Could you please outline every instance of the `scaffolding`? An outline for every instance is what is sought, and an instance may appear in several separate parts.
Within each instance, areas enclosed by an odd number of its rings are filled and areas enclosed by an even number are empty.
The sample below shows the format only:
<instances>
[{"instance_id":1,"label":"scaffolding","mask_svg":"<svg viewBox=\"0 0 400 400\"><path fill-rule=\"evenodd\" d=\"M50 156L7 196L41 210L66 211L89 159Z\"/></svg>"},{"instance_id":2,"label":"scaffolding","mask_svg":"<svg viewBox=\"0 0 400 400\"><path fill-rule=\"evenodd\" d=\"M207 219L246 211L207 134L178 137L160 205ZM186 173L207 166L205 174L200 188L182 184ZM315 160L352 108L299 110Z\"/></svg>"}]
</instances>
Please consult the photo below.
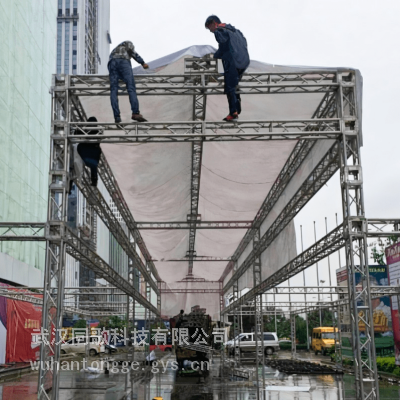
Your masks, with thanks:
<instances>
[{"instance_id":1,"label":"scaffolding","mask_svg":"<svg viewBox=\"0 0 400 400\"><path fill-rule=\"evenodd\" d=\"M351 69L318 69L280 73L245 73L240 85L240 95L269 95L296 94L306 100L309 94L322 93L322 99L311 117L306 119L248 120L231 123L206 121L207 96L224 94L216 62L209 56L185 59L185 73L172 75L135 75L138 96L190 96L194 99L192 121L129 123L88 123L81 97L110 96L109 76L87 75L55 75L53 79L50 177L47 221L43 223L1 223L0 240L46 240L45 282L43 292L43 329L55 332L55 343L59 343L66 289L64 285L65 257L67 253L113 285L103 289L98 287L90 288L93 293L103 294L112 289L119 296L127 296L127 301L111 303L106 311L102 305L82 302L78 311L84 315L125 314L129 323L134 323L136 303L145 307L146 325L161 315L161 293L180 292L164 286L140 232L147 229L185 229L189 231L189 245L185 257L168 261L188 262L187 280L195 282L193 263L199 261L218 261L228 263L218 283L219 289L210 289L219 295L221 318L224 324L228 315L234 316L235 339L239 333L239 315L246 314L255 316L255 334L262 345L263 316L276 312L276 307L289 307L291 315L325 306L340 308L340 304L350 304L353 353L357 400L379 399L371 302L372 293L399 293L393 288L371 288L369 283L367 237L400 236L398 219L367 219L364 208L362 167L360 157L361 135L360 100L357 96L358 73ZM135 221L124 198L109 164L103 154L99 166L99 175L127 227L127 234L99 191L90 186L87 170L76 184L98 217L103 221L129 258L128 278L124 278L97 254L87 241L66 226L72 143L92 143L190 143L192 151L191 167L190 211L186 221L157 222ZM202 149L204 142L271 141L297 141L261 207L252 221L202 221L198 211L201 171ZM342 195L343 223L263 281L261 256L287 225L337 171L340 171L340 188ZM341 248L345 248L348 279L347 290L332 286L321 288L277 287L282 283ZM248 229L232 257L219 257L195 254L196 231L200 229ZM317 142L331 139L329 148L266 231L261 234L261 226ZM55 366L60 358L60 345L41 345L41 366L53 359L54 370L39 369L38 399L58 399L59 373ZM343 298L330 302L289 301L264 304L264 293L283 294L318 293L341 294ZM250 269L253 277L253 288L241 297L239 290L239 279ZM133 289L134 269L139 270L146 283L145 295ZM256 348L256 365L264 365L264 347ZM365 324L366 341L360 342L359 323ZM225 307L224 296L229 292L233 293L232 303ZM361 275L361 284L355 285L355 272ZM89 293L87 288L79 288L78 296ZM199 288L192 293L207 293L207 288ZM151 297L152 291L157 295L156 308ZM235 351L235 361L240 363L240 353ZM33 296L19 294L28 302ZM295 321L292 317L292 332L295 333ZM252 250L242 257L250 244ZM46 392L52 387L51 398ZM18 295L4 291L8 296ZM135 249L140 248L141 257Z\"/></svg>"}]
</instances>

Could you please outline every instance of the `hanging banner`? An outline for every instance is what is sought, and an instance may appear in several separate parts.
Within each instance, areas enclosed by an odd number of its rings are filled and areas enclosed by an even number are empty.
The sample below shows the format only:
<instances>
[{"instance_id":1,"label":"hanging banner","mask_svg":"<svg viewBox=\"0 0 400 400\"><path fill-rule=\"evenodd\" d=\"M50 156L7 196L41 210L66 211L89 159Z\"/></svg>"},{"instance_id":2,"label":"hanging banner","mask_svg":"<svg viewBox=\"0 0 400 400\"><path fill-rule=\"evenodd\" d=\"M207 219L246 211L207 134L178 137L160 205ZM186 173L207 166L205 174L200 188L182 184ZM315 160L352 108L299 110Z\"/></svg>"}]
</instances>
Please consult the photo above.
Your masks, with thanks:
<instances>
[{"instance_id":1,"label":"hanging banner","mask_svg":"<svg viewBox=\"0 0 400 400\"><path fill-rule=\"evenodd\" d=\"M385 253L388 267L389 283L390 286L400 286L400 243L391 246L385 249ZM395 296L391 296L392 320L393 332L394 336L395 348L395 353L396 365L400 365L400 317L399 310L400 296L399 295Z\"/></svg>"},{"instance_id":2,"label":"hanging banner","mask_svg":"<svg viewBox=\"0 0 400 400\"><path fill-rule=\"evenodd\" d=\"M42 307L28 302L8 299L7 302L7 341L6 362L26 362L38 360L40 356L40 344L32 342L32 335L37 335L41 327Z\"/></svg>"},{"instance_id":3,"label":"hanging banner","mask_svg":"<svg viewBox=\"0 0 400 400\"><path fill-rule=\"evenodd\" d=\"M7 299L6 297L0 296L0 364L5 364L6 358L6 350L7 330ZM2 283L0 283L0 287L9 287L9 285Z\"/></svg>"}]
</instances>

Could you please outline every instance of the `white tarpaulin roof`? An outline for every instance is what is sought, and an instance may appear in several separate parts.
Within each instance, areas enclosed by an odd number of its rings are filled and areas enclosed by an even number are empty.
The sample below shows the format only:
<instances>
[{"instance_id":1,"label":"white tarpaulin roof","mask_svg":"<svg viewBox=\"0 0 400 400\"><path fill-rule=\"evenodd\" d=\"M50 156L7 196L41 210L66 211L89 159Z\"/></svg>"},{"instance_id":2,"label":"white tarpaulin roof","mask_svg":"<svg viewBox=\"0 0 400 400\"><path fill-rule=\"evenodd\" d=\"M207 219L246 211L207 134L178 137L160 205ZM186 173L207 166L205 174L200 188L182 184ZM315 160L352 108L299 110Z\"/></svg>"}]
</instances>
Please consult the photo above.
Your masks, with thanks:
<instances>
[{"instance_id":1,"label":"white tarpaulin roof","mask_svg":"<svg viewBox=\"0 0 400 400\"><path fill-rule=\"evenodd\" d=\"M252 221L297 142L286 141L204 142L203 149L198 213L203 221ZM111 167L133 216L136 221L155 222L185 221L190 213L192 144L182 142L168 143L123 144L101 144L102 149ZM299 101L299 94L265 95L242 95L242 113L239 120L269 120L311 118L325 93L309 93L306 101ZM188 262L166 261L185 257L189 247L189 230L142 230L142 236L152 257L159 261L155 263L161 278L170 285L185 278L188 272ZM193 114L193 96L139 96L140 110L148 121L191 121ZM195 249L198 256L228 257L232 255L246 232L245 229L224 230L212 229L196 231ZM164 74L184 74L184 57L207 55L216 50L209 46L193 46L150 63L150 69L146 72L140 67L134 68L134 73ZM296 255L294 226L289 224L270 247L283 248L283 254L270 249L263 256L263 278L277 269ZM88 116L95 115L100 122L113 122L113 117L109 97L82 97L82 102ZM226 266L225 262L194 262L193 273L195 277L214 281L219 280ZM228 114L227 98L221 94L207 97L206 121L219 121ZM252 61L247 72L292 72L298 70L304 71L306 67L283 67ZM325 153L329 145L326 140L309 158L303 172L307 176L313 166ZM129 121L131 112L127 96L119 96L122 121ZM163 303L163 312L177 313L183 305L174 300L174 304ZM303 181L293 184L285 193L287 202ZM212 314L219 310L218 299L213 310L206 310ZM277 216L277 210L270 215ZM246 282L247 287L253 283Z\"/></svg>"}]
</instances>

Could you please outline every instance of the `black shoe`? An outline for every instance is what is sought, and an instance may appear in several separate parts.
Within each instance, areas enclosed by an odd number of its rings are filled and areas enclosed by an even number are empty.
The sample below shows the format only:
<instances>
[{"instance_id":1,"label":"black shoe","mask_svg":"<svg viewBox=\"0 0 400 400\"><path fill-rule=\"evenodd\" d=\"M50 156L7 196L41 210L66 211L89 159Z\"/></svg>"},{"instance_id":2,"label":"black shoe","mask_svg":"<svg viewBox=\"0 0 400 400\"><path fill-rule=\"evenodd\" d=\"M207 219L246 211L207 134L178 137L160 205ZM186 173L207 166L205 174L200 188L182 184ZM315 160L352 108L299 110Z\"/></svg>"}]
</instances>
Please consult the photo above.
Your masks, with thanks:
<instances>
[{"instance_id":1,"label":"black shoe","mask_svg":"<svg viewBox=\"0 0 400 400\"><path fill-rule=\"evenodd\" d=\"M132 115L131 119L138 122L147 122L147 120L143 117L144 116L140 114L140 112L138 113L132 113Z\"/></svg>"},{"instance_id":2,"label":"black shoe","mask_svg":"<svg viewBox=\"0 0 400 400\"><path fill-rule=\"evenodd\" d=\"M121 123L122 122L121 117L116 117L115 119L115 123Z\"/></svg>"},{"instance_id":3,"label":"black shoe","mask_svg":"<svg viewBox=\"0 0 400 400\"><path fill-rule=\"evenodd\" d=\"M99 178L92 178L91 181L91 186L93 187L97 187L98 179Z\"/></svg>"}]
</instances>

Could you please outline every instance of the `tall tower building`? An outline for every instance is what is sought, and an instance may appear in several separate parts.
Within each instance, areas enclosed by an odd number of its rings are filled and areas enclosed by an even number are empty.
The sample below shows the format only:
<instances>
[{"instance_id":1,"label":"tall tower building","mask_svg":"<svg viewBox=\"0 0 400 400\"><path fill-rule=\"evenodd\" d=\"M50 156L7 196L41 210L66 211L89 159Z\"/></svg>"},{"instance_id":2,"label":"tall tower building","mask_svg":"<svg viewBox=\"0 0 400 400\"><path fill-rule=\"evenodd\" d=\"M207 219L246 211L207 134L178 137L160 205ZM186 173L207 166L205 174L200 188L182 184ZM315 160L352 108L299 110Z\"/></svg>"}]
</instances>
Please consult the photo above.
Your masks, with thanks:
<instances>
[{"instance_id":1,"label":"tall tower building","mask_svg":"<svg viewBox=\"0 0 400 400\"><path fill-rule=\"evenodd\" d=\"M57 0L58 4L57 27L57 57L56 72L62 74L107 74L107 64L110 51L111 36L110 35L110 0Z\"/></svg>"},{"instance_id":2,"label":"tall tower building","mask_svg":"<svg viewBox=\"0 0 400 400\"><path fill-rule=\"evenodd\" d=\"M111 39L110 32L110 0L57 0L57 46L56 73L73 75L78 74L108 74L107 66L110 50ZM74 186L69 199L68 225L81 236L91 232L92 224L96 224L98 229L97 243L92 243L100 252L102 257L109 263L109 253L115 246L111 239L108 229L94 213L79 190ZM95 296L78 297L73 294L78 290L73 288L84 286L95 286L99 284L94 272L77 261L71 256L67 255L65 273L65 288L72 288L66 290L65 301L67 305L79 307L81 301L95 301ZM100 280L101 285L107 283Z\"/></svg>"}]
</instances>

